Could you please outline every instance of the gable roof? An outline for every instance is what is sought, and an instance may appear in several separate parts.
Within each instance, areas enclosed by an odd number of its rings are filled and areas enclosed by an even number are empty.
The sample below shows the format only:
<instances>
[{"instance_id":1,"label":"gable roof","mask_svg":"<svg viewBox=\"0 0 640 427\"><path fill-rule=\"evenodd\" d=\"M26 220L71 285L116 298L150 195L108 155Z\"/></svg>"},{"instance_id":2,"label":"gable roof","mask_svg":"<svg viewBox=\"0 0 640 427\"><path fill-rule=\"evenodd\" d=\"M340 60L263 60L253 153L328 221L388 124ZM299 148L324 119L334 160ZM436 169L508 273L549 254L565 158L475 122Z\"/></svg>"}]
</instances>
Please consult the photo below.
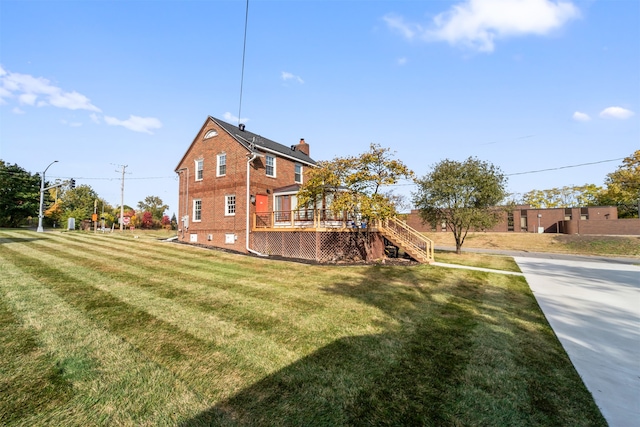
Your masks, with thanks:
<instances>
[{"instance_id":1,"label":"gable roof","mask_svg":"<svg viewBox=\"0 0 640 427\"><path fill-rule=\"evenodd\" d=\"M313 159L301 151L292 149L295 145L288 147L257 134L251 132L246 129L242 130L236 125L232 125L209 115L209 119L216 123L228 133L232 137L250 151L252 149L251 145L253 144L255 148L261 151L270 152L309 165L315 165L316 163Z\"/></svg>"},{"instance_id":2,"label":"gable roof","mask_svg":"<svg viewBox=\"0 0 640 427\"><path fill-rule=\"evenodd\" d=\"M208 120L211 120L245 148L249 151L252 150L251 145L252 141L255 149L266 152L271 152L277 155L311 166L315 166L317 162L301 151L293 149L294 145L288 147L246 130L240 130L238 126L230 124L216 118L209 116L205 121L201 129L205 127ZM177 170L197 140L196 136L176 167L175 172Z\"/></svg>"}]
</instances>

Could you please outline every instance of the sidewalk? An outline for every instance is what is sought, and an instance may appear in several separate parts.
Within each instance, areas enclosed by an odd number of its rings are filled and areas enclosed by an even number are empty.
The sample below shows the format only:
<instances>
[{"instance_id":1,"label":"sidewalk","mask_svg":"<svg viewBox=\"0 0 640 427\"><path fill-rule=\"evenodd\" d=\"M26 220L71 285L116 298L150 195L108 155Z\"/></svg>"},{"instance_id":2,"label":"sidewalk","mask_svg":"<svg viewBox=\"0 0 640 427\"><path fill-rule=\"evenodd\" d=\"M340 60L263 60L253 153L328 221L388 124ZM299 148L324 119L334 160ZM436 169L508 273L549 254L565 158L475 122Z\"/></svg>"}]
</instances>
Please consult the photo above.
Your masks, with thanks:
<instances>
[{"instance_id":1,"label":"sidewalk","mask_svg":"<svg viewBox=\"0 0 640 427\"><path fill-rule=\"evenodd\" d=\"M491 269L479 267L475 267L455 264L442 263L438 262L434 262L430 265L441 267L472 270L481 271L492 273L502 274L513 275L523 276L523 273L517 272L508 271Z\"/></svg>"},{"instance_id":2,"label":"sidewalk","mask_svg":"<svg viewBox=\"0 0 640 427\"><path fill-rule=\"evenodd\" d=\"M462 248L462 252L494 254L516 257L549 259L594 262L602 262L635 265L640 265L640 257L610 257L602 256L582 255L542 252L535 252L512 250L501 250L474 248ZM441 246L434 246L436 250L455 252L455 247Z\"/></svg>"},{"instance_id":3,"label":"sidewalk","mask_svg":"<svg viewBox=\"0 0 640 427\"><path fill-rule=\"evenodd\" d=\"M515 257L516 262L520 267L541 309L572 362L605 418L611 427L640 426L640 266L577 260L567 260Z\"/></svg>"}]
</instances>

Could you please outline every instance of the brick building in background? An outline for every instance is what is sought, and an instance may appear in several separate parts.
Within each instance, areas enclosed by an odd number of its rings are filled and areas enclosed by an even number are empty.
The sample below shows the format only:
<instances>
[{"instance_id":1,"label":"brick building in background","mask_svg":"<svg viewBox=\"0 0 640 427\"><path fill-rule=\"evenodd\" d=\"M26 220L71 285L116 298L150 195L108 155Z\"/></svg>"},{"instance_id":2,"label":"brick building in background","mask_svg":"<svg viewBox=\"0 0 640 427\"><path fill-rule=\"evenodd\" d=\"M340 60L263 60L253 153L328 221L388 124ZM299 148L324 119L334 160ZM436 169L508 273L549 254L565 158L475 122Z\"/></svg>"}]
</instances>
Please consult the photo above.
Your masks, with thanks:
<instances>
[{"instance_id":1,"label":"brick building in background","mask_svg":"<svg viewBox=\"0 0 640 427\"><path fill-rule=\"evenodd\" d=\"M519 205L510 210L505 210L501 221L491 229L475 231L500 232L559 233L566 234L640 235L640 219L618 219L616 207L608 206L593 206L577 208L564 208L538 209L532 208L528 205ZM447 232L446 224L424 224L420 218L418 210L412 210L407 216L406 222L411 227L422 232Z\"/></svg>"},{"instance_id":2,"label":"brick building in background","mask_svg":"<svg viewBox=\"0 0 640 427\"><path fill-rule=\"evenodd\" d=\"M224 248L240 252L250 252L250 219L253 213L290 210L295 206L295 195L304 178L304 169L315 165L315 161L309 157L309 145L302 139L295 145L285 146L246 130L244 125L236 126L212 117L208 117L176 168L179 178L179 240Z\"/></svg>"}]
</instances>

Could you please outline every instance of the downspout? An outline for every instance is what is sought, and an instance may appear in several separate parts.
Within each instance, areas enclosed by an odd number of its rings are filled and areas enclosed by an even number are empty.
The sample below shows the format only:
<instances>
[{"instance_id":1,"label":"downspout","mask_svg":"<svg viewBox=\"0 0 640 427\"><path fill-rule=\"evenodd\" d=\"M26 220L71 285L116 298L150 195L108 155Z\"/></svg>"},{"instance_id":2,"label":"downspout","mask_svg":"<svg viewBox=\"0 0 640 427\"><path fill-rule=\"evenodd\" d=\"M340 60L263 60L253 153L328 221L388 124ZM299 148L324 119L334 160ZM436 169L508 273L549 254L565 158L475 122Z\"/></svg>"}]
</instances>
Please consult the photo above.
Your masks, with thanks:
<instances>
[{"instance_id":1,"label":"downspout","mask_svg":"<svg viewBox=\"0 0 640 427\"><path fill-rule=\"evenodd\" d=\"M184 204L184 209L185 215L180 216L179 220L182 225L181 227L182 237L184 240L185 228L185 223L184 219L188 214L188 209L189 203L188 196L189 174L189 170L187 166L182 168L175 171L184 178L184 175L181 173L185 171L187 172L185 180L185 186L186 192ZM180 204L178 207L178 212L180 215Z\"/></svg>"},{"instance_id":2,"label":"downspout","mask_svg":"<svg viewBox=\"0 0 640 427\"><path fill-rule=\"evenodd\" d=\"M259 154L252 152L250 156L247 161L246 186L246 229L245 233L246 237L246 250L251 253L263 257L267 257L268 255L259 252L251 249L249 246L250 219L250 168L251 162L257 158Z\"/></svg>"}]
</instances>

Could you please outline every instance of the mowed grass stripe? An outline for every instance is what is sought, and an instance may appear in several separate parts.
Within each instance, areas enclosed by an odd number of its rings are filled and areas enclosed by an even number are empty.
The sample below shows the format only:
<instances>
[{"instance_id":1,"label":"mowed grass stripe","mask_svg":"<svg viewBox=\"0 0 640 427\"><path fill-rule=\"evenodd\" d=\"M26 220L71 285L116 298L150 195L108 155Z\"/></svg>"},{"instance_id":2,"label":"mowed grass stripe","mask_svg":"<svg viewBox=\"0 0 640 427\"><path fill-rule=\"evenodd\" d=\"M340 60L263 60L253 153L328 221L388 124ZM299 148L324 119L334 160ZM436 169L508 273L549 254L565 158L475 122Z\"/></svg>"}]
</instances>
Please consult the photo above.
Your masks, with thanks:
<instances>
[{"instance_id":1,"label":"mowed grass stripe","mask_svg":"<svg viewBox=\"0 0 640 427\"><path fill-rule=\"evenodd\" d=\"M119 260L130 263L140 256L144 256L146 263L150 263L160 268L164 267L163 273L172 274L182 278L186 272L198 278L210 279L212 275L221 275L229 279L220 284L249 296L270 300L280 296L285 296L308 309L313 309L321 306L315 299L294 297L289 290L291 284L300 282L301 278L298 268L293 269L287 268L288 262L259 259L238 254L234 254L182 244L144 240L132 240L126 237L94 236L83 234L64 234L60 238L71 239L86 245L91 240L91 246L108 250ZM317 267L300 264L294 265L310 270L304 276L306 283L318 276ZM272 283L266 288L260 284L265 278ZM131 251L132 245L138 251Z\"/></svg>"},{"instance_id":2,"label":"mowed grass stripe","mask_svg":"<svg viewBox=\"0 0 640 427\"><path fill-rule=\"evenodd\" d=\"M99 289L91 288L90 282L98 281L103 289L127 288L146 292L160 311L170 308L173 300L180 309L202 311L194 294L180 288L170 297L172 277L164 280L164 270L153 275L157 260L147 264L143 253L154 251L154 242L140 246L137 240L123 243L125 253L136 253L132 248L145 248L136 262L145 266L131 270L126 264L95 263L100 256L92 252L79 257L83 242L19 231L11 239L16 243L0 243L0 260L4 256L59 299L104 332L122 337L146 359L170 370L176 379L212 405L194 415L190 408L180 409L185 425L408 425L604 425L589 394L566 357L522 278L426 266L415 268L367 266L359 267L327 267L287 265L291 274L300 274L300 280L286 287L277 280L262 280L258 286L282 286L283 295L272 296L271 307L291 306L298 311L294 298L320 300L319 308L307 311L319 323L318 332L329 343L266 376L229 351L223 354L234 359L208 368L216 344L203 341ZM241 269L243 264L253 262L248 278L266 262L243 256L237 265L232 257L225 259L227 269ZM344 337L345 328L338 322L346 316L353 309L350 328L374 332ZM205 297L207 280L188 277L183 282L196 281ZM63 363L63 367L85 366L84 358ZM221 256L195 256L205 265ZM150 417L148 424L174 424ZM217 392L226 388L230 379L232 388L226 395ZM109 250L98 248L103 258L110 258ZM282 335L297 333L298 329L282 329ZM47 409L36 424L46 424ZM267 336L260 327L252 331L259 336ZM91 401L79 412L91 411ZM121 424L137 424L126 417ZM112 272L114 276L103 274L100 267ZM88 272L97 275L85 283ZM151 409L138 408L139 413L150 413ZM309 280L303 276L310 271L315 275ZM190 366L184 359L198 359ZM242 299L234 301L242 311ZM56 266L56 256L65 263ZM187 374L187 368L201 369ZM163 341L157 348L153 339ZM195 354L185 352L188 345Z\"/></svg>"},{"instance_id":3,"label":"mowed grass stripe","mask_svg":"<svg viewBox=\"0 0 640 427\"><path fill-rule=\"evenodd\" d=\"M526 381L521 381L521 375L527 373L526 367L515 364L515 354L518 346L516 326L517 319L513 318L509 310L509 302L505 295L516 279L524 282L523 278L510 278L495 275L492 279L492 286L487 288L485 292L486 297L481 304L474 308L474 316L480 320L469 343L471 356L465 370L461 373L460 380L461 385L451 397L455 404L453 408L455 422L459 425L466 425L477 423L481 425L494 425L517 426L527 424L527 418L521 414L528 411L528 399L522 397L526 395Z\"/></svg>"},{"instance_id":4,"label":"mowed grass stripe","mask_svg":"<svg viewBox=\"0 0 640 427\"><path fill-rule=\"evenodd\" d=\"M6 248L1 252L21 268L32 268L32 275L56 294L72 305L82 310L96 322L113 333L122 337L140 349L148 358L169 369L178 377L187 382L193 389L215 401L234 392L248 380L258 380L263 373L257 372L245 362L242 354L230 359L228 355L232 349L220 347L213 342L201 340L181 330L176 326L163 321L144 310L139 309L98 288L93 284L84 282L82 278L50 265L56 262L56 257L50 257L47 262L32 257L44 258L48 256L25 247L19 251L15 250L16 244L8 255Z\"/></svg>"},{"instance_id":5,"label":"mowed grass stripe","mask_svg":"<svg viewBox=\"0 0 640 427\"><path fill-rule=\"evenodd\" d=\"M0 278L0 293L4 308L8 306L24 334L30 338L24 342L29 348L18 353L26 355L13 363L17 384L34 384L33 394L24 401L12 401L13 407L3 406L2 419L15 421L23 425L47 424L52 425L155 425L162 420L166 423L176 423L189 412L194 413L206 407L206 402L191 391L168 370L149 360L134 347L101 327L42 284L42 277L32 277L28 271L39 268L38 263L24 263L22 258L16 266L13 258L0 245L0 262L3 274ZM3 399L19 398L20 391L12 384L2 393ZM5 408L13 411L7 416L4 412ZM43 360L34 362L33 355Z\"/></svg>"},{"instance_id":6,"label":"mowed grass stripe","mask_svg":"<svg viewBox=\"0 0 640 427\"><path fill-rule=\"evenodd\" d=\"M55 359L38 340L38 335L34 329L24 326L21 318L15 314L2 293L7 270L0 260L0 305L0 371L0 425L8 425L19 421L38 411L52 411L67 403L73 396L73 389L58 371Z\"/></svg>"},{"instance_id":7,"label":"mowed grass stripe","mask_svg":"<svg viewBox=\"0 0 640 427\"><path fill-rule=\"evenodd\" d=\"M233 357L246 358L247 368L254 370L262 370L264 374L294 361L300 355L289 350L280 343L271 340L262 334L258 334L233 322L219 318L215 313L215 307L208 307L205 302L180 297L179 291L173 299L156 295L163 286L170 290L174 285L161 283L161 276L129 275L123 276L122 272L101 271L102 265L94 262L91 254L80 251L67 251L74 256L74 262L56 259L56 249L49 248L49 251L40 252L39 258L46 262L56 262L57 267L70 271L72 266L76 266L70 276L79 281L90 283L97 288L114 296L125 303L144 311L167 323L174 325L183 331L201 340L214 343L221 352L228 353ZM151 280L149 284L143 286L137 285L143 280ZM38 241L38 249L44 249L46 245ZM83 267L78 269L79 262L85 258L87 263L81 263ZM193 285L183 285L187 289ZM268 367L263 363L268 360Z\"/></svg>"},{"instance_id":8,"label":"mowed grass stripe","mask_svg":"<svg viewBox=\"0 0 640 427\"><path fill-rule=\"evenodd\" d=\"M78 262L84 254L80 252L71 251L67 252L77 255L73 263L67 260L59 260L55 255L56 251L52 249L51 252L44 251L38 253L37 257L45 262L55 263L57 267L68 272L69 276L79 283L86 283L113 296L119 300L174 326L200 340L212 343L219 352L227 354L227 359L246 360L240 367L247 370L268 372L294 360L298 356L281 345L251 331L219 318L209 310L203 311L166 298L160 297L137 286L140 278L136 276L123 278L121 273L116 273L111 277L99 271L99 266L79 266ZM45 245L37 241L37 248L44 249ZM32 255L34 251L22 252L26 255ZM269 361L268 366L263 365L265 361ZM76 267L71 271L72 266Z\"/></svg>"},{"instance_id":9,"label":"mowed grass stripe","mask_svg":"<svg viewBox=\"0 0 640 427\"><path fill-rule=\"evenodd\" d=\"M277 343L283 350L288 348L300 354L315 350L319 346L323 345L340 336L377 332L368 321L361 322L363 311L367 314L366 319L377 314L375 309L352 300L343 302L338 310L333 303L336 297L329 294L324 298L316 294L314 300L323 300L324 304L321 310L315 310L311 315L306 304L301 307L297 307L298 297L291 302L286 294L277 299L272 294L271 299L259 299L236 293L241 282L233 282L219 276L207 279L199 277L193 281L188 280L192 274L185 274L180 280L174 281L167 280L167 276L155 269L138 265L126 266L126 274L112 263L106 264L98 254L113 262L114 256L103 251L92 253L91 249L75 244L73 251L67 244L66 251L75 256L75 263L81 260L83 265L102 274L111 276L113 280L141 288L162 298L170 299L185 306L195 306L203 313L207 313L247 331L259 332ZM36 243L41 247L48 247L47 253L54 256L58 249L44 240ZM292 290L299 292L299 285L289 285L289 294ZM146 298L140 297L139 304L146 308ZM264 288L271 287L271 282L261 283ZM327 322L327 316L333 317L332 321ZM135 291L131 290L135 298Z\"/></svg>"}]
</instances>

